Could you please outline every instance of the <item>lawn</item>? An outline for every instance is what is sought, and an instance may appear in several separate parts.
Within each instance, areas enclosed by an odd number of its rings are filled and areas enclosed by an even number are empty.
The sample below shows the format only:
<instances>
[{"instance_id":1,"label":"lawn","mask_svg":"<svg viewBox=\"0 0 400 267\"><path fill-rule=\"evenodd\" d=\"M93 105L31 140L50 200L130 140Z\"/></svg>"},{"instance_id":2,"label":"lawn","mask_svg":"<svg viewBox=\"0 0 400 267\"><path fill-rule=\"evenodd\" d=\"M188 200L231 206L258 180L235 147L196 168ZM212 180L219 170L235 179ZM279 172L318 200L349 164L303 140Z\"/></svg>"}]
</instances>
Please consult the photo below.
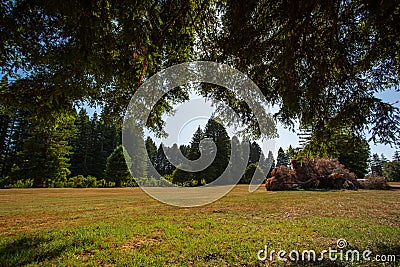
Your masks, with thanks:
<instances>
[{"instance_id":1,"label":"lawn","mask_svg":"<svg viewBox=\"0 0 400 267\"><path fill-rule=\"evenodd\" d=\"M336 247L336 241L340 238L347 239L347 249L371 250L374 255L397 255L397 260L389 265L399 266L400 252L400 190L374 191L363 190L355 191L301 191L267 192L262 188L253 193L247 193L247 186L237 186L234 190L220 200L206 206L195 208L180 208L166 205L154 200L137 188L93 189L20 189L0 190L0 266L49 266L53 265L66 266L264 266L285 264L274 257L273 261L260 261L257 257L258 251L267 247L271 250L314 250L318 252ZM323 265L342 266L367 265L376 266L377 262L364 261L356 263L325 259ZM305 262L292 262L293 267Z\"/></svg>"}]
</instances>

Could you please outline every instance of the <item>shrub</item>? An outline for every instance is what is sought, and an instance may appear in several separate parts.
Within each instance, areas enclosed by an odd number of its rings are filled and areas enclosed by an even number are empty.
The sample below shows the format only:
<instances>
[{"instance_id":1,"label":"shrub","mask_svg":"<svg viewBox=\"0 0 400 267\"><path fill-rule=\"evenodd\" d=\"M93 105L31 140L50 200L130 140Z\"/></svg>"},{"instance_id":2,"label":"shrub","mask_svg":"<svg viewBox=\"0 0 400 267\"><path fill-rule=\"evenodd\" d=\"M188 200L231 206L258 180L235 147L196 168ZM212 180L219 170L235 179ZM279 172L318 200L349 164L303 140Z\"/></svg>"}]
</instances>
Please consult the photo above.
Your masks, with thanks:
<instances>
[{"instance_id":1,"label":"shrub","mask_svg":"<svg viewBox=\"0 0 400 267\"><path fill-rule=\"evenodd\" d=\"M68 180L65 184L66 187L80 188L84 188L97 187L98 182L96 177L90 176L85 177L82 175L76 175L78 176L70 177Z\"/></svg>"},{"instance_id":2,"label":"shrub","mask_svg":"<svg viewBox=\"0 0 400 267\"><path fill-rule=\"evenodd\" d=\"M90 176L88 176L82 180L82 184L87 188L92 187L96 187L97 185L97 178L89 175Z\"/></svg>"},{"instance_id":3,"label":"shrub","mask_svg":"<svg viewBox=\"0 0 400 267\"><path fill-rule=\"evenodd\" d=\"M12 188L29 188L33 186L33 179L28 179L24 180L18 180L13 184L8 187Z\"/></svg>"}]
</instances>

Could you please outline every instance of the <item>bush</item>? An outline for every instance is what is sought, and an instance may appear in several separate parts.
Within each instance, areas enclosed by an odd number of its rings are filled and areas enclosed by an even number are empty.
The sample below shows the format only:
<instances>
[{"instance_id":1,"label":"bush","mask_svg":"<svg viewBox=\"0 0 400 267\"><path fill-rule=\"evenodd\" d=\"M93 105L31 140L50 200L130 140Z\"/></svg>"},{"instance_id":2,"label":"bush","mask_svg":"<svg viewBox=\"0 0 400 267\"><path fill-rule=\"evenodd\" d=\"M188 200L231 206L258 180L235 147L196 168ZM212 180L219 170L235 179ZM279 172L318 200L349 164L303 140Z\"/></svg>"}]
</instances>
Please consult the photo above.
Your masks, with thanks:
<instances>
[{"instance_id":1,"label":"bush","mask_svg":"<svg viewBox=\"0 0 400 267\"><path fill-rule=\"evenodd\" d=\"M9 186L11 188L29 188L33 186L33 179L28 179L24 180L19 180L15 183Z\"/></svg>"},{"instance_id":2,"label":"bush","mask_svg":"<svg viewBox=\"0 0 400 267\"><path fill-rule=\"evenodd\" d=\"M135 180L131 175L130 177L129 177L124 181L121 183L122 188L123 187L137 187L138 185Z\"/></svg>"},{"instance_id":3,"label":"bush","mask_svg":"<svg viewBox=\"0 0 400 267\"><path fill-rule=\"evenodd\" d=\"M82 184L83 182L84 187L88 188L92 187L96 187L97 185L97 181L96 177L90 176L91 175L87 176L87 177L83 179Z\"/></svg>"},{"instance_id":4,"label":"bush","mask_svg":"<svg viewBox=\"0 0 400 267\"><path fill-rule=\"evenodd\" d=\"M9 187L10 181L11 180L9 176L4 176L6 177L0 177L0 188L3 188L1 189Z\"/></svg>"},{"instance_id":5,"label":"bush","mask_svg":"<svg viewBox=\"0 0 400 267\"><path fill-rule=\"evenodd\" d=\"M360 186L361 188L366 189L389 189L390 187L387 182L386 178L382 176L377 175L373 174L375 175L368 175L363 179L359 180Z\"/></svg>"},{"instance_id":6,"label":"bush","mask_svg":"<svg viewBox=\"0 0 400 267\"><path fill-rule=\"evenodd\" d=\"M78 175L68 179L68 180L65 184L66 187L81 188L86 188L97 187L98 181L97 183L97 178L89 175L90 176L85 177L82 175Z\"/></svg>"}]
</instances>

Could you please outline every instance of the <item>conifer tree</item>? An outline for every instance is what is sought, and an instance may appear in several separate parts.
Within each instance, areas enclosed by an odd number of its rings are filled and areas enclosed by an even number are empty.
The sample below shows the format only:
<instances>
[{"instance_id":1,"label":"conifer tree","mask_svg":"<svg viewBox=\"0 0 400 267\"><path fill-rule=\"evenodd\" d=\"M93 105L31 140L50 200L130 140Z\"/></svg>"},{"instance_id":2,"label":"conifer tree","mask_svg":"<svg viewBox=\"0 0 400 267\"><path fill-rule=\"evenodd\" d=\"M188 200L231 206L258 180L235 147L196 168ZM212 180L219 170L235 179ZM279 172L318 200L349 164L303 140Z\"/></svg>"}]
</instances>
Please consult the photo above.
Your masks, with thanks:
<instances>
[{"instance_id":1,"label":"conifer tree","mask_svg":"<svg viewBox=\"0 0 400 267\"><path fill-rule=\"evenodd\" d=\"M123 147L120 145L115 148L115 149L108 158L107 161L105 173L105 177L107 181L115 182L115 186L118 187L122 186L123 183L128 181L131 179L131 175L128 169L125 159L123 151Z\"/></svg>"},{"instance_id":2,"label":"conifer tree","mask_svg":"<svg viewBox=\"0 0 400 267\"><path fill-rule=\"evenodd\" d=\"M33 179L33 187L41 187L48 186L56 182L66 182L66 177L70 174L69 167L69 159L71 152L71 148L68 143L70 137L75 134L75 128L73 122L73 117L68 114L63 114L60 118L58 125L50 125L45 128L31 125L29 131L29 135L24 141L23 149L18 156L18 163L13 170L13 176L18 178L27 179Z\"/></svg>"}]
</instances>

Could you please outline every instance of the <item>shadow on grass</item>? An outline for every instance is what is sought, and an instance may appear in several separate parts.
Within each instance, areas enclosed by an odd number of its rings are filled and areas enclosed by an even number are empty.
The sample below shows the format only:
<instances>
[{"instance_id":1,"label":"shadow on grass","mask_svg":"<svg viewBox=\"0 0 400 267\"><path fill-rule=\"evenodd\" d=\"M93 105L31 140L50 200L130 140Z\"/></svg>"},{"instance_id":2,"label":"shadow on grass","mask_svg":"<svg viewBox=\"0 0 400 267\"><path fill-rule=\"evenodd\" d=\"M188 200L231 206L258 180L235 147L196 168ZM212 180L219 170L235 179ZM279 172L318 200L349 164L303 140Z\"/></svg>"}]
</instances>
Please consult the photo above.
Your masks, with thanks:
<instances>
[{"instance_id":1,"label":"shadow on grass","mask_svg":"<svg viewBox=\"0 0 400 267\"><path fill-rule=\"evenodd\" d=\"M28 237L24 236L4 243L0 245L0 266L21 266L29 264L39 263L59 257L63 252L72 246L77 245L73 240L57 240L53 237Z\"/></svg>"}]
</instances>

